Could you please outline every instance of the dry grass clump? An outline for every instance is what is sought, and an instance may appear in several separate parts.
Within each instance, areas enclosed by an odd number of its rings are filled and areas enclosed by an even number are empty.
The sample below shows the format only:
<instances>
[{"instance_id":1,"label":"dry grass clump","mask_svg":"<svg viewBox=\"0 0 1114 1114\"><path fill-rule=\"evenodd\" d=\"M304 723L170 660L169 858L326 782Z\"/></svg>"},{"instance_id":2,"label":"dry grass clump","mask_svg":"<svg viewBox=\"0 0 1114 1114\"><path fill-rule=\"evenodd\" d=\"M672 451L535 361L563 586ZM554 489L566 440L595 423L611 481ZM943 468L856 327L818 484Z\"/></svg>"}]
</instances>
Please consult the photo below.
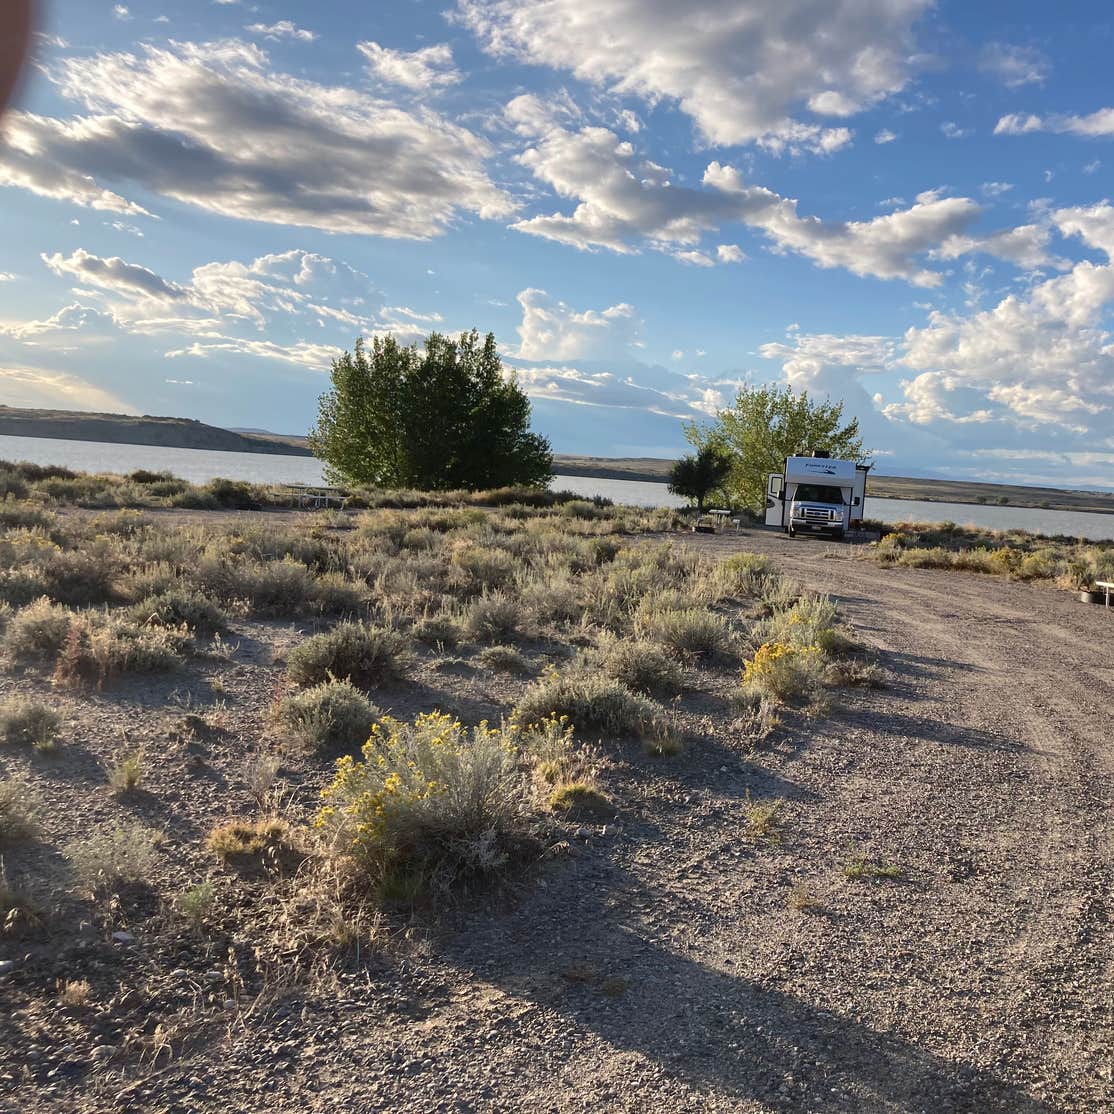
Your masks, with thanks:
<instances>
[{"instance_id":1,"label":"dry grass clump","mask_svg":"<svg viewBox=\"0 0 1114 1114\"><path fill-rule=\"evenodd\" d=\"M65 980L59 984L59 1003L67 1009L82 1009L88 1005L92 996L92 985L86 980Z\"/></svg>"},{"instance_id":2,"label":"dry grass clump","mask_svg":"<svg viewBox=\"0 0 1114 1114\"><path fill-rule=\"evenodd\" d=\"M509 596L499 592L484 593L469 604L463 616L463 629L470 639L487 642L501 642L511 640L519 633L520 604Z\"/></svg>"},{"instance_id":3,"label":"dry grass clump","mask_svg":"<svg viewBox=\"0 0 1114 1114\"><path fill-rule=\"evenodd\" d=\"M679 658L695 660L728 660L736 655L735 640L731 627L723 617L703 608L691 607L680 609L662 608L651 606L639 611L635 621L636 633L642 638L657 642L666 647Z\"/></svg>"},{"instance_id":4,"label":"dry grass clump","mask_svg":"<svg viewBox=\"0 0 1114 1114\"><path fill-rule=\"evenodd\" d=\"M14 886L9 880L2 859L0 859L0 937L16 938L39 934L46 926L47 916L46 912L35 897L23 888Z\"/></svg>"},{"instance_id":5,"label":"dry grass clump","mask_svg":"<svg viewBox=\"0 0 1114 1114\"><path fill-rule=\"evenodd\" d=\"M331 630L311 637L296 647L288 656L287 675L293 683L304 686L322 683L332 678L350 681L362 687L373 688L400 681L407 675L409 663L405 639L396 632L361 623L342 622Z\"/></svg>"},{"instance_id":6,"label":"dry grass clump","mask_svg":"<svg viewBox=\"0 0 1114 1114\"><path fill-rule=\"evenodd\" d=\"M744 823L746 834L756 840L778 841L781 813L781 801L753 801L748 790L744 807Z\"/></svg>"},{"instance_id":7,"label":"dry grass clump","mask_svg":"<svg viewBox=\"0 0 1114 1114\"><path fill-rule=\"evenodd\" d=\"M860 881L897 880L904 876L904 870L899 864L881 859L872 859L861 853L852 856L842 867L842 875L849 880Z\"/></svg>"},{"instance_id":8,"label":"dry grass clump","mask_svg":"<svg viewBox=\"0 0 1114 1114\"><path fill-rule=\"evenodd\" d=\"M606 635L600 639L597 650L599 664L605 675L636 692L663 697L674 696L683 689L683 671L675 658L655 642L622 639Z\"/></svg>"},{"instance_id":9,"label":"dry grass clump","mask_svg":"<svg viewBox=\"0 0 1114 1114\"><path fill-rule=\"evenodd\" d=\"M32 838L37 834L39 826L35 815L41 806L40 798L25 781L13 778L0 781L0 845L7 845Z\"/></svg>"},{"instance_id":10,"label":"dry grass clump","mask_svg":"<svg viewBox=\"0 0 1114 1114\"><path fill-rule=\"evenodd\" d=\"M876 663L853 660L834 661L826 667L824 674L824 683L834 687L851 687L881 689L888 687L884 672Z\"/></svg>"},{"instance_id":11,"label":"dry grass clump","mask_svg":"<svg viewBox=\"0 0 1114 1114\"><path fill-rule=\"evenodd\" d=\"M200 592L188 589L177 588L150 595L130 607L126 614L138 625L152 625L175 629L183 627L198 635L210 635L227 629L228 618L225 612Z\"/></svg>"},{"instance_id":12,"label":"dry grass clump","mask_svg":"<svg viewBox=\"0 0 1114 1114\"><path fill-rule=\"evenodd\" d=\"M140 748L124 748L119 751L108 767L108 783L113 792L122 796L133 792L138 789L142 779L144 764L144 750Z\"/></svg>"},{"instance_id":13,"label":"dry grass clump","mask_svg":"<svg viewBox=\"0 0 1114 1114\"><path fill-rule=\"evenodd\" d=\"M329 679L317 685L282 697L274 707L273 720L307 749L319 752L342 748L348 749L363 743L381 712L348 680Z\"/></svg>"},{"instance_id":14,"label":"dry grass clump","mask_svg":"<svg viewBox=\"0 0 1114 1114\"><path fill-rule=\"evenodd\" d=\"M14 662L47 662L55 659L67 639L74 613L67 608L55 603L44 597L17 611L9 621L4 634L3 647L5 655Z\"/></svg>"},{"instance_id":15,"label":"dry grass clump","mask_svg":"<svg viewBox=\"0 0 1114 1114\"><path fill-rule=\"evenodd\" d=\"M531 665L515 646L494 645L486 647L478 654L477 659L484 668L495 671L516 674L522 674L531 672Z\"/></svg>"},{"instance_id":16,"label":"dry grass clump","mask_svg":"<svg viewBox=\"0 0 1114 1114\"><path fill-rule=\"evenodd\" d=\"M444 884L460 873L488 874L503 867L533 831L526 780L521 768L516 733L511 728L490 728L485 724L469 730L445 714L434 711L408 723L386 718L374 727L359 761L348 757L338 761L334 781L324 792L326 802L314 822L337 855L348 861L373 884L398 885L401 878L417 886L433 881Z\"/></svg>"},{"instance_id":17,"label":"dry grass clump","mask_svg":"<svg viewBox=\"0 0 1114 1114\"><path fill-rule=\"evenodd\" d=\"M63 852L70 863L80 884L89 891L112 890L125 883L140 883L148 881L154 869L157 858L155 833L138 823L99 824L86 836L67 844Z\"/></svg>"},{"instance_id":18,"label":"dry grass clump","mask_svg":"<svg viewBox=\"0 0 1114 1114\"><path fill-rule=\"evenodd\" d=\"M578 734L625 738L637 738L658 748L669 746L673 735L663 708L611 678L579 671L562 675L551 673L529 686L516 705L512 714L513 722L523 726L541 723L552 716L564 716Z\"/></svg>"},{"instance_id":19,"label":"dry grass clump","mask_svg":"<svg viewBox=\"0 0 1114 1114\"><path fill-rule=\"evenodd\" d=\"M610 799L595 785L584 782L563 782L553 789L547 800L550 809L574 819L597 819L614 813L614 807Z\"/></svg>"},{"instance_id":20,"label":"dry grass clump","mask_svg":"<svg viewBox=\"0 0 1114 1114\"><path fill-rule=\"evenodd\" d=\"M300 853L295 835L289 824L280 818L270 817L255 821L232 821L215 827L206 839L206 847L223 862L240 869L267 869L282 872L294 867L305 856Z\"/></svg>"},{"instance_id":21,"label":"dry grass clump","mask_svg":"<svg viewBox=\"0 0 1114 1114\"><path fill-rule=\"evenodd\" d=\"M155 627L140 627L111 613L85 612L74 616L64 643L56 657L53 678L55 684L64 687L100 686L110 680L129 674L150 674L171 671L181 665L181 655L189 640L181 632Z\"/></svg>"},{"instance_id":22,"label":"dry grass clump","mask_svg":"<svg viewBox=\"0 0 1114 1114\"><path fill-rule=\"evenodd\" d=\"M412 632L414 639L426 646L444 648L452 648L459 644L463 636L461 624L449 615L424 616L413 625Z\"/></svg>"},{"instance_id":23,"label":"dry grass clump","mask_svg":"<svg viewBox=\"0 0 1114 1114\"><path fill-rule=\"evenodd\" d=\"M770 558L763 555L748 553L737 553L720 562L711 573L710 579L720 597L729 598L761 597L770 582L777 579L778 575Z\"/></svg>"},{"instance_id":24,"label":"dry grass clump","mask_svg":"<svg viewBox=\"0 0 1114 1114\"><path fill-rule=\"evenodd\" d=\"M215 887L211 881L206 880L180 893L174 900L174 907L190 925L196 928L201 926L212 913L215 903Z\"/></svg>"},{"instance_id":25,"label":"dry grass clump","mask_svg":"<svg viewBox=\"0 0 1114 1114\"><path fill-rule=\"evenodd\" d=\"M62 718L55 710L35 700L21 697L12 697L0 702L0 737L7 745L30 746L40 752L48 752L55 749Z\"/></svg>"}]
</instances>

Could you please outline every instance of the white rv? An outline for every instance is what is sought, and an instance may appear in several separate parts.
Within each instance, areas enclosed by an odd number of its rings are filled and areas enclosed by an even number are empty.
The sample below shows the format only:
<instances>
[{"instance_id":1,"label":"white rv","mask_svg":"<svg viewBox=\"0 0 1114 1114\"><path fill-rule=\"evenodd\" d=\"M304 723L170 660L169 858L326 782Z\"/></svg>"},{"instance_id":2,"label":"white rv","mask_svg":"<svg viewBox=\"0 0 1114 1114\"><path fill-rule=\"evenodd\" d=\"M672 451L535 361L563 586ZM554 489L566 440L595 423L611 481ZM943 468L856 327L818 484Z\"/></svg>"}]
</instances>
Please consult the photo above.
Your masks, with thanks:
<instances>
[{"instance_id":1,"label":"white rv","mask_svg":"<svg viewBox=\"0 0 1114 1114\"><path fill-rule=\"evenodd\" d=\"M781 527L792 537L799 533L821 533L840 539L864 518L866 480L870 465L860 465L853 461L832 459L825 453L817 452L809 457L790 457L786 459L783 472L768 474L765 521L767 525Z\"/></svg>"}]
</instances>

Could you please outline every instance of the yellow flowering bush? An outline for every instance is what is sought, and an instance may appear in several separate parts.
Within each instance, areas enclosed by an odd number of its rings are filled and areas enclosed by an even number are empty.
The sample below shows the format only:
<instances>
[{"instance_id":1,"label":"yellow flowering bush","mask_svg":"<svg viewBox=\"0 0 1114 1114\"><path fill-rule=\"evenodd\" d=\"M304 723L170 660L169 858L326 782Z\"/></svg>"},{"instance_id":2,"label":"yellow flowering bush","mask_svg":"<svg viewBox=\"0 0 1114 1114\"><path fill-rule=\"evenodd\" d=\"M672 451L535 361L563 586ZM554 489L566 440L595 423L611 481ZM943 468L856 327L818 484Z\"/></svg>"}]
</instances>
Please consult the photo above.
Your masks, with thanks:
<instances>
[{"instance_id":1,"label":"yellow flowering bush","mask_svg":"<svg viewBox=\"0 0 1114 1114\"><path fill-rule=\"evenodd\" d=\"M374 725L359 760L348 757L338 760L333 781L323 792L324 801L314 825L330 837L337 852L377 879L402 864L413 863L437 869L446 866L482 871L493 870L505 863L512 843L528 828L529 794L520 763L519 730L513 727L491 727L485 722L470 730L444 712L421 714L410 724L386 716Z\"/></svg>"},{"instance_id":2,"label":"yellow flowering bush","mask_svg":"<svg viewBox=\"0 0 1114 1114\"><path fill-rule=\"evenodd\" d=\"M823 651L817 646L804 646L775 642L767 642L762 644L744 667L742 679L744 690L757 695L766 695L782 700L805 695L817 685Z\"/></svg>"}]
</instances>

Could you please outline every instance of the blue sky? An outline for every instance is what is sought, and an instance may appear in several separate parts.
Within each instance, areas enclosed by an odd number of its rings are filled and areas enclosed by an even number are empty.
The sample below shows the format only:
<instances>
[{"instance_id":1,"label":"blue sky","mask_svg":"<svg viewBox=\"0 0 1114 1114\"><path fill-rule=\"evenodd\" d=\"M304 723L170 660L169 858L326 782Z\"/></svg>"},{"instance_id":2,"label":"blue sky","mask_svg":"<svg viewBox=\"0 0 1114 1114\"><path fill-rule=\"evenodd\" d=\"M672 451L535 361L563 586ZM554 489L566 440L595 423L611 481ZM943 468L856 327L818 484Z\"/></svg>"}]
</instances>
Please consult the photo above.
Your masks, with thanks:
<instances>
[{"instance_id":1,"label":"blue sky","mask_svg":"<svg viewBox=\"0 0 1114 1114\"><path fill-rule=\"evenodd\" d=\"M302 433L311 422L332 358L360 335L491 329L534 402L535 423L559 452L660 456L683 449L682 421L708 418L745 382L782 382L847 401L884 471L1114 488L1114 206L1110 205L1114 101L1106 76L1114 40L1114 13L1107 4L964 3L918 0L445 0L399 4L55 0L41 17L34 62L15 108L0 125L0 402L183 415L221 424Z\"/></svg>"}]
</instances>

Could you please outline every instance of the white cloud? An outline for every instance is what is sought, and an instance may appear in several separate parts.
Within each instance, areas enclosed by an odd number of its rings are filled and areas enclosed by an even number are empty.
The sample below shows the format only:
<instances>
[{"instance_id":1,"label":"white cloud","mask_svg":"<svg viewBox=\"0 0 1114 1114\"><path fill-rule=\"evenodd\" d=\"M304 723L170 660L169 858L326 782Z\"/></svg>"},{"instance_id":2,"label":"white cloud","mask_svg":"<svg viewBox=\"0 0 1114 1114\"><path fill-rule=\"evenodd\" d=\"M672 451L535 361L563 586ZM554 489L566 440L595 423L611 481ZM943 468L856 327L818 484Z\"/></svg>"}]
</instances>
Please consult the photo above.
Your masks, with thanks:
<instances>
[{"instance_id":1,"label":"white cloud","mask_svg":"<svg viewBox=\"0 0 1114 1114\"><path fill-rule=\"evenodd\" d=\"M717 258L723 263L740 263L746 260L747 256L737 244L719 244L716 249Z\"/></svg>"},{"instance_id":2,"label":"white cloud","mask_svg":"<svg viewBox=\"0 0 1114 1114\"><path fill-rule=\"evenodd\" d=\"M368 73L380 81L414 90L425 90L441 88L459 82L462 76L454 66L451 48L448 44L437 44L411 52L400 51L385 47L373 41L365 41L357 44L357 48L365 56Z\"/></svg>"},{"instance_id":3,"label":"white cloud","mask_svg":"<svg viewBox=\"0 0 1114 1114\"><path fill-rule=\"evenodd\" d=\"M1013 183L994 181L983 182L980 188L983 195L987 197L994 198L998 197L1014 189Z\"/></svg>"},{"instance_id":4,"label":"white cloud","mask_svg":"<svg viewBox=\"0 0 1114 1114\"><path fill-rule=\"evenodd\" d=\"M313 42L317 37L316 33L297 27L291 20L282 20L270 25L257 23L245 26L245 30L251 34L260 35L271 40L288 39L305 42Z\"/></svg>"},{"instance_id":5,"label":"white cloud","mask_svg":"<svg viewBox=\"0 0 1114 1114\"><path fill-rule=\"evenodd\" d=\"M994 135L1022 135L1040 131L1069 134L1090 138L1114 136L1114 108L1102 108L1088 115L1051 115L1044 117L1031 114L1012 114L1001 117L995 126Z\"/></svg>"},{"instance_id":6,"label":"white cloud","mask_svg":"<svg viewBox=\"0 0 1114 1114\"><path fill-rule=\"evenodd\" d=\"M709 265L714 259L699 247L703 238L730 223L742 223L763 232L773 250L798 252L822 267L843 267L859 275L904 279L922 286L938 285L942 277L917 260L952 237L965 234L981 210L970 198L946 198L931 190L921 194L910 208L865 221L830 222L797 213L797 203L760 186L746 184L737 169L712 161L705 170L701 189L672 184L670 170L638 156L632 144L603 127L564 128L533 99L524 108L520 99L512 103L512 123L519 132L533 126L540 130L536 141L518 160L559 195L578 202L571 214L555 213L522 219L513 225L516 230L588 249L604 248L621 253L634 253L646 246L698 265ZM991 236L971 241L966 250L987 250L1011 258L1017 245L1008 243L1009 256L997 251L1000 241ZM721 262L733 262L730 252L717 255Z\"/></svg>"},{"instance_id":7,"label":"white cloud","mask_svg":"<svg viewBox=\"0 0 1114 1114\"><path fill-rule=\"evenodd\" d=\"M17 276L11 272L0 272L0 283L14 281Z\"/></svg>"},{"instance_id":8,"label":"white cloud","mask_svg":"<svg viewBox=\"0 0 1114 1114\"><path fill-rule=\"evenodd\" d=\"M4 366L0 365L0 394L9 406L37 408L61 408L116 413L135 414L139 412L134 406L109 391L71 374L48 369Z\"/></svg>"},{"instance_id":9,"label":"white cloud","mask_svg":"<svg viewBox=\"0 0 1114 1114\"><path fill-rule=\"evenodd\" d=\"M564 361L585 358L595 359L629 355L631 346L637 341L641 324L632 306L626 303L619 303L601 310L575 311L563 302L555 301L543 290L531 288L520 292L516 297L522 309L522 321L517 330L520 340L515 354L523 359Z\"/></svg>"},{"instance_id":10,"label":"white cloud","mask_svg":"<svg viewBox=\"0 0 1114 1114\"><path fill-rule=\"evenodd\" d=\"M435 237L462 212L493 219L510 215L515 205L487 176L483 160L491 153L489 143L428 109L410 111L345 87L330 87L271 71L267 55L254 45L228 42L207 45L177 44L167 48L145 47L142 54L118 53L66 59L56 75L62 93L94 113L65 120L16 112L5 121L6 147L0 150L0 184L19 186L36 193L118 213L141 215L147 210L100 183L136 183L148 191L228 217L317 228L326 231L410 238Z\"/></svg>"},{"instance_id":11,"label":"white cloud","mask_svg":"<svg viewBox=\"0 0 1114 1114\"><path fill-rule=\"evenodd\" d=\"M169 283L147 268L126 262L118 257L104 259L78 248L70 257L63 257L60 252L48 257L44 252L42 259L56 275L72 275L80 281L125 294L138 294L150 298L174 300L186 297L186 291L175 284Z\"/></svg>"},{"instance_id":12,"label":"white cloud","mask_svg":"<svg viewBox=\"0 0 1114 1114\"><path fill-rule=\"evenodd\" d=\"M569 71L586 81L654 103L670 99L689 115L708 144L734 144L762 141L773 149L830 149L845 142L846 129L829 129L795 118L803 108L825 116L847 117L905 87L918 56L912 28L931 0L845 0L837 6L817 5L807 0L690 0L682 5L670 0L599 0L587 8L580 0L458 0L458 18L475 32L488 52Z\"/></svg>"},{"instance_id":13,"label":"white cloud","mask_svg":"<svg viewBox=\"0 0 1114 1114\"><path fill-rule=\"evenodd\" d=\"M887 144L894 141L898 138L897 134L890 130L883 128L876 133L874 137L874 143L881 145Z\"/></svg>"},{"instance_id":14,"label":"white cloud","mask_svg":"<svg viewBox=\"0 0 1114 1114\"><path fill-rule=\"evenodd\" d=\"M953 121L946 121L940 125L940 129L946 138L953 140L967 138L974 133L971 129L965 129L961 127Z\"/></svg>"},{"instance_id":15,"label":"white cloud","mask_svg":"<svg viewBox=\"0 0 1114 1114\"><path fill-rule=\"evenodd\" d=\"M1051 64L1041 51L1034 47L993 42L984 47L979 58L980 69L1001 81L1006 87L1013 89L1029 84L1043 84L1051 72Z\"/></svg>"},{"instance_id":16,"label":"white cloud","mask_svg":"<svg viewBox=\"0 0 1114 1114\"><path fill-rule=\"evenodd\" d=\"M116 19L122 21L129 21L132 17L128 8L122 4L116 4L113 8L113 14Z\"/></svg>"}]
</instances>

